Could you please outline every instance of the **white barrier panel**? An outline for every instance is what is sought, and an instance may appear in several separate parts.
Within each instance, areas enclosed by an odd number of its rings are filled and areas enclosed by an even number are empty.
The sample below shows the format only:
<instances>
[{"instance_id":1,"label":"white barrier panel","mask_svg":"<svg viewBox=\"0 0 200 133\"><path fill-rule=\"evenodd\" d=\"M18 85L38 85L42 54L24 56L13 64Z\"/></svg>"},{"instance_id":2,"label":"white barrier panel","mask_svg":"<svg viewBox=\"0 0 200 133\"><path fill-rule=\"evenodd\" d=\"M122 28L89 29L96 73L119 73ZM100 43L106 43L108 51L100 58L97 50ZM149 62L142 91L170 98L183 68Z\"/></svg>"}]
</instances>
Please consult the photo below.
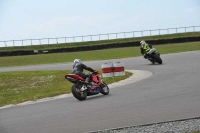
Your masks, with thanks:
<instances>
[{"instance_id":1,"label":"white barrier panel","mask_svg":"<svg viewBox=\"0 0 200 133\"><path fill-rule=\"evenodd\" d=\"M114 76L124 76L125 74L124 63L122 62L113 62L113 70Z\"/></svg>"},{"instance_id":2,"label":"white barrier panel","mask_svg":"<svg viewBox=\"0 0 200 133\"><path fill-rule=\"evenodd\" d=\"M105 77L113 77L113 73L112 68L113 68L113 64L111 61L110 63L106 63L102 64L102 76Z\"/></svg>"},{"instance_id":3,"label":"white barrier panel","mask_svg":"<svg viewBox=\"0 0 200 133\"><path fill-rule=\"evenodd\" d=\"M102 76L105 77L121 76L125 75L124 63L122 62L109 62L111 63L106 63L102 64Z\"/></svg>"}]
</instances>

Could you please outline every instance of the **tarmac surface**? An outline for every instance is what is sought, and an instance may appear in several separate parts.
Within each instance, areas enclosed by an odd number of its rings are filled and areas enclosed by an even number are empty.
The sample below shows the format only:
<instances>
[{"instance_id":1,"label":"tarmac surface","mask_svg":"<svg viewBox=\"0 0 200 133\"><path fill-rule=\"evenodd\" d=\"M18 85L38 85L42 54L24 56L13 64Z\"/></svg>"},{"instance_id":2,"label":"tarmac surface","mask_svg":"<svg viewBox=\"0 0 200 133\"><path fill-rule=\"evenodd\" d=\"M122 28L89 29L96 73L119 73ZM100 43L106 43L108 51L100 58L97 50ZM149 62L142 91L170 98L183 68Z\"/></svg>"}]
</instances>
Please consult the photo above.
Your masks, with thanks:
<instances>
[{"instance_id":1,"label":"tarmac surface","mask_svg":"<svg viewBox=\"0 0 200 133\"><path fill-rule=\"evenodd\" d=\"M163 60L162 66L157 64L153 65L141 57L119 59L98 61L93 61L83 62L87 65L96 69L100 69L102 63L109 62L123 62L126 70L132 71L134 73L133 77L115 84L109 85L110 89L110 94L106 96L102 95L101 94L89 97L84 101L78 101L72 96L62 96L54 98L44 99L40 101L25 103L18 105L6 107L0 109L0 133L56 133L77 133L94 131L127 126L140 125L176 120L200 117L200 60L200 51L194 51L192 52L188 52L160 55ZM72 63L63 63L61 64L47 64L34 66L18 67L0 68L0 71L6 71L49 70L68 70L72 68Z\"/></svg>"}]
</instances>

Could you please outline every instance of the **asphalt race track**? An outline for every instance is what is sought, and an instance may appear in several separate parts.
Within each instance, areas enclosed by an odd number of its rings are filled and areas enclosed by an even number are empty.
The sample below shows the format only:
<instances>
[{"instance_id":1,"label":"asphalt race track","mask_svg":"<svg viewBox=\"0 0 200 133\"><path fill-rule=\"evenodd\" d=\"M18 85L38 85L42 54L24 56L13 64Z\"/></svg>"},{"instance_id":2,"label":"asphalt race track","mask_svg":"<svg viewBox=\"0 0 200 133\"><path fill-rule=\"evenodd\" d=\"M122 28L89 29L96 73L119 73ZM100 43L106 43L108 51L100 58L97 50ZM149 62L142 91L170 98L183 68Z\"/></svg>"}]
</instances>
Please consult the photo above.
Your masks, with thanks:
<instances>
[{"instance_id":1,"label":"asphalt race track","mask_svg":"<svg viewBox=\"0 0 200 133\"><path fill-rule=\"evenodd\" d=\"M71 96L64 98L20 106L16 106L0 109L0 133L78 133L94 131L113 128L147 124L184 119L191 118L200 117L200 51L196 51L192 52L187 52L181 53L160 55L163 60L163 65L153 65L149 62L141 57L129 58L99 61L83 62L87 65L100 70L102 63L120 61L125 63L125 69L132 70L142 70L152 72L153 75L140 81L125 85L115 87L110 89L110 94L106 96L100 94L95 96L89 97L84 101L79 101ZM68 63L64 64L42 65L35 66L21 67L0 68L0 71L33 70L39 70L46 69L51 70L56 69L67 70L72 68L72 63Z\"/></svg>"}]
</instances>

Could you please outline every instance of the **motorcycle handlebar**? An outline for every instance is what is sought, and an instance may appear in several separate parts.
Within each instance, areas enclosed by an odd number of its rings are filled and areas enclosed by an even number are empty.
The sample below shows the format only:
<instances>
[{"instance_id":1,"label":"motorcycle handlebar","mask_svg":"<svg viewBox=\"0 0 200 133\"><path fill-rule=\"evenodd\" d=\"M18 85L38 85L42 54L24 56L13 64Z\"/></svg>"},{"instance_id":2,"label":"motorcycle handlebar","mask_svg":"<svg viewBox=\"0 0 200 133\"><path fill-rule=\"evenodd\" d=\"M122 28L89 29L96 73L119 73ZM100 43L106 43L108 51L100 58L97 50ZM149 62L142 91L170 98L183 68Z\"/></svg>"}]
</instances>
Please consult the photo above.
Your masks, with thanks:
<instances>
[{"instance_id":1,"label":"motorcycle handlebar","mask_svg":"<svg viewBox=\"0 0 200 133\"><path fill-rule=\"evenodd\" d=\"M98 74L99 72L98 71L94 71L93 74Z\"/></svg>"}]
</instances>

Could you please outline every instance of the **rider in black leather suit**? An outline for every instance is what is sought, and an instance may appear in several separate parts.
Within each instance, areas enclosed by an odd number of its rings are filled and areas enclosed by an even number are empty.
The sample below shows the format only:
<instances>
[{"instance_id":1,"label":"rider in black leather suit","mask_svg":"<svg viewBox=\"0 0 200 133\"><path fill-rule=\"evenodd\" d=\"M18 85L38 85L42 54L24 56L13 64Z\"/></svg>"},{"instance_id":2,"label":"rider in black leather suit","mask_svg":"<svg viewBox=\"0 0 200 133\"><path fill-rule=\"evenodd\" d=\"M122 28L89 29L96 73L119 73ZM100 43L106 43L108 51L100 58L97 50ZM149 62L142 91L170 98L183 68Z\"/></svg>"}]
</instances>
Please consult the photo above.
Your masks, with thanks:
<instances>
[{"instance_id":1,"label":"rider in black leather suit","mask_svg":"<svg viewBox=\"0 0 200 133\"><path fill-rule=\"evenodd\" d=\"M85 81L89 83L91 82L91 76L92 75L88 74L83 73L83 71L84 69L89 71L92 72L96 72L96 71L82 63L80 59L75 59L74 62L72 73L75 74L79 75L80 76L85 79L87 79Z\"/></svg>"}]
</instances>

